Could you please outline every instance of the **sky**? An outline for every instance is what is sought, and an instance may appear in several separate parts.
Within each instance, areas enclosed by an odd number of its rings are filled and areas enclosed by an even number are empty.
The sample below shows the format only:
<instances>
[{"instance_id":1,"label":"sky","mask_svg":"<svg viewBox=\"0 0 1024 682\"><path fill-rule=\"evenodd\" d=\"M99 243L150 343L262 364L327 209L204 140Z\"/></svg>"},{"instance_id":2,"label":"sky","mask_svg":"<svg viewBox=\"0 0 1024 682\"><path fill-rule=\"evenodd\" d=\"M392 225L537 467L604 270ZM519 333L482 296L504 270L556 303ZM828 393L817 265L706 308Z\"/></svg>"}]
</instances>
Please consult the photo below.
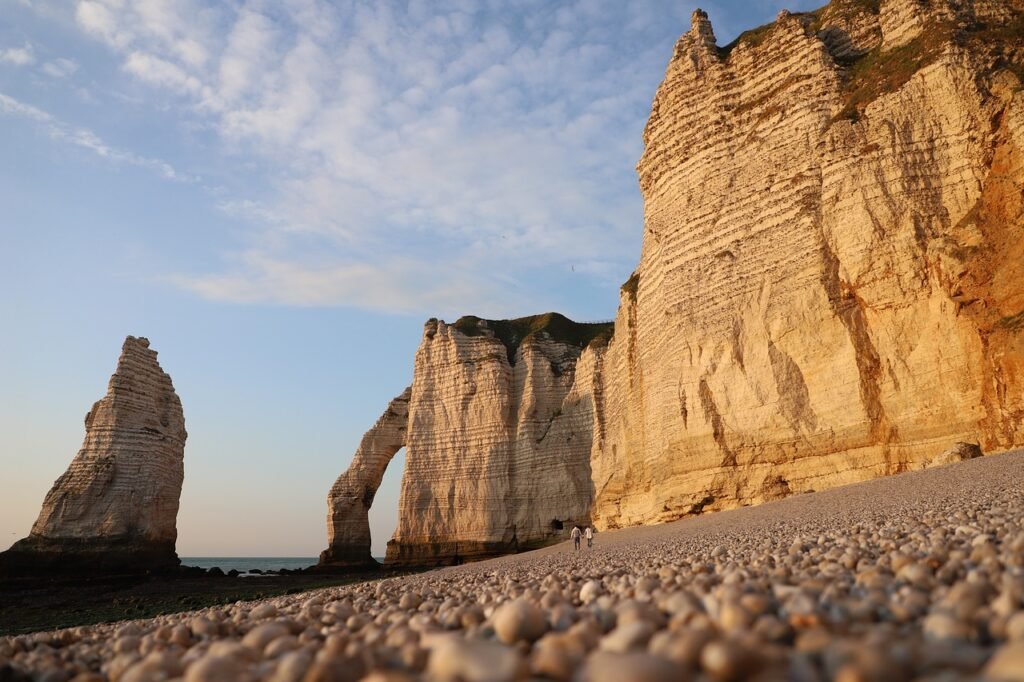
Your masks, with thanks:
<instances>
[{"instance_id":1,"label":"sky","mask_svg":"<svg viewBox=\"0 0 1024 682\"><path fill-rule=\"evenodd\" d=\"M326 493L349 462L362 434L409 382L423 323L429 317L512 317L556 310L580 321L613 319L620 286L639 261L643 205L634 172L652 99L676 42L697 3L674 0L473 0L391 2L376 0L0 0L0 292L0 550L28 533L46 493L82 444L84 414L104 393L126 335L147 336L182 400L188 432L177 547L180 556L316 556L326 545ZM786 10L808 10L819 4L802 0L717 0L705 3L721 45ZM380 556L396 524L402 453L393 460L370 513L374 556Z\"/></svg>"}]
</instances>

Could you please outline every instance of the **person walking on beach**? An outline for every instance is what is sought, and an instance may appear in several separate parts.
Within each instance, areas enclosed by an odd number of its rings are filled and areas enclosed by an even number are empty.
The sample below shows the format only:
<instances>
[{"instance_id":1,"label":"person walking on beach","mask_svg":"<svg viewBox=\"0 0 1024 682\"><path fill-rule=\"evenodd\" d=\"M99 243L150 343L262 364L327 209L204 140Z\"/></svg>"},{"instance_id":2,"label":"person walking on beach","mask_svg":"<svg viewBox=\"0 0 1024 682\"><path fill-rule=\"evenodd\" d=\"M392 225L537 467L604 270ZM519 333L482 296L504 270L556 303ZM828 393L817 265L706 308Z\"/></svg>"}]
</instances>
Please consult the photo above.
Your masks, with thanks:
<instances>
[{"instance_id":1,"label":"person walking on beach","mask_svg":"<svg viewBox=\"0 0 1024 682\"><path fill-rule=\"evenodd\" d=\"M577 551L580 549L581 534L581 530L578 526L574 526L571 532L571 537L574 542L574 546Z\"/></svg>"},{"instance_id":2,"label":"person walking on beach","mask_svg":"<svg viewBox=\"0 0 1024 682\"><path fill-rule=\"evenodd\" d=\"M586 538L587 542L588 549L592 547L594 532L591 526L587 526L584 532L584 537Z\"/></svg>"}]
</instances>

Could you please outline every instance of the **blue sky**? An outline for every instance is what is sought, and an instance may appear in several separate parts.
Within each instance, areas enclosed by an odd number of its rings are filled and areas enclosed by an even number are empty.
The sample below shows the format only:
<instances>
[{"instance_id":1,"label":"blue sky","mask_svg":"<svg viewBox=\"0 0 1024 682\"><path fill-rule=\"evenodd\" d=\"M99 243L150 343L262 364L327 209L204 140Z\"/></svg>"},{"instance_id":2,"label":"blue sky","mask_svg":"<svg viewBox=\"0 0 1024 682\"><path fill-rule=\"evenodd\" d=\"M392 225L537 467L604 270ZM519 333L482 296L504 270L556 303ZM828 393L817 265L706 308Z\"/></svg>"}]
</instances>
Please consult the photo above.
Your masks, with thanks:
<instances>
[{"instance_id":1,"label":"blue sky","mask_svg":"<svg viewBox=\"0 0 1024 682\"><path fill-rule=\"evenodd\" d=\"M384 2L307 0L210 2L195 0L0 0L0 357L0 547L28 533L45 493L82 444L84 414L103 394L125 334L148 336L182 397L189 434L178 543L179 555L315 555L325 546L326 491L348 463L362 433L410 380L413 355L427 317L507 317L557 310L582 321L614 317L618 287L638 262L643 210L634 172L651 101L674 45L698 3L662 0ZM721 0L699 3L711 16L720 44L788 9L811 10L815 2ZM395 459L371 513L375 554L380 554L395 524L401 461Z\"/></svg>"}]
</instances>

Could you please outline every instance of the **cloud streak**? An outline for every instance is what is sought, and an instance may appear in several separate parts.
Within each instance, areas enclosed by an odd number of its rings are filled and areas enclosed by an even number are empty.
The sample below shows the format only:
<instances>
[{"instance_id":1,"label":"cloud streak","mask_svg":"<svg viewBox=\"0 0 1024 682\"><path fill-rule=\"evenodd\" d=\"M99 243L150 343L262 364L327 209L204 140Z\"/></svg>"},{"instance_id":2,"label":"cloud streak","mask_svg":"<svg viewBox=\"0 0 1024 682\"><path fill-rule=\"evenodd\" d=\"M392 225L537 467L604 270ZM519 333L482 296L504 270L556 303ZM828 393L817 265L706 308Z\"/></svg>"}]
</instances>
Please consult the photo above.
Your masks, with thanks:
<instances>
[{"instance_id":1,"label":"cloud streak","mask_svg":"<svg viewBox=\"0 0 1024 682\"><path fill-rule=\"evenodd\" d=\"M11 48L0 49L0 63L5 63L12 64L16 66L25 66L33 64L35 61L34 51L31 45L27 44L22 47L18 48L11 47Z\"/></svg>"},{"instance_id":2,"label":"cloud streak","mask_svg":"<svg viewBox=\"0 0 1024 682\"><path fill-rule=\"evenodd\" d=\"M425 313L459 304L499 308L510 287L524 291L523 300L551 298L552 273L569 272L603 282L629 271L636 257L642 208L632 169L641 150L640 135L654 89L689 10L649 1L584 0L556 5L534 0L507 4L288 0L273 5L255 0L230 5L158 0L79 0L74 17L83 33L106 45L119 60L121 70L159 102L213 132L231 160L260 167L260 194L247 194L236 184L222 206L246 232L224 256L222 271L175 277L177 284L214 300L312 305L349 305L358 276L376 282L377 295L361 298L359 305L394 311ZM424 272L460 271L423 292ZM509 286L492 286L494 271L511 272Z\"/></svg>"},{"instance_id":3,"label":"cloud streak","mask_svg":"<svg viewBox=\"0 0 1024 682\"><path fill-rule=\"evenodd\" d=\"M58 119L47 112L0 92L0 114L17 117L31 121L39 126L51 139L81 148L113 163L127 165L145 169L156 173L165 179L181 182L197 182L198 178L179 172L170 164L163 160L139 155L133 152L111 146L89 129L72 126Z\"/></svg>"}]
</instances>

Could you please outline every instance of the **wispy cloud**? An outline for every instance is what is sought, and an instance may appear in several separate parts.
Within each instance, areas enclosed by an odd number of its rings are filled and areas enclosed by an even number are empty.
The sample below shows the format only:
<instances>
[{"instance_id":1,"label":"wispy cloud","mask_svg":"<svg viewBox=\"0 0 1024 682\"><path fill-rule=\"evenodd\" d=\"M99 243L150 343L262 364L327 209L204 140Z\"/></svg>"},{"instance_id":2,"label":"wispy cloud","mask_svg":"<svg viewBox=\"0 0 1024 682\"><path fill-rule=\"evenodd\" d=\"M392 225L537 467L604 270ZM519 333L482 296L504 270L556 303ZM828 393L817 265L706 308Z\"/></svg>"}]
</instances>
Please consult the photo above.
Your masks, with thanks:
<instances>
[{"instance_id":1,"label":"wispy cloud","mask_svg":"<svg viewBox=\"0 0 1024 682\"><path fill-rule=\"evenodd\" d=\"M73 60L65 58L57 58L42 65L41 69L47 75L54 78L66 78L71 76L78 71L79 67L78 63Z\"/></svg>"},{"instance_id":2,"label":"wispy cloud","mask_svg":"<svg viewBox=\"0 0 1024 682\"><path fill-rule=\"evenodd\" d=\"M34 51L31 45L26 44L22 47L13 47L0 49L0 63L5 63L12 64L16 66L25 66L35 63L35 58Z\"/></svg>"},{"instance_id":3,"label":"wispy cloud","mask_svg":"<svg viewBox=\"0 0 1024 682\"><path fill-rule=\"evenodd\" d=\"M346 262L334 258L325 264L316 258L297 260L282 260L254 250L235 256L241 267L234 273L171 277L171 282L214 300L236 303L266 303L300 306L343 306L403 313L420 313L427 309L439 315L458 316L468 310L488 309L499 315L514 315L537 305L543 306L551 300L528 299L498 277L482 283L474 269L454 267L437 268L419 259L389 257L373 262L365 260Z\"/></svg>"},{"instance_id":4,"label":"wispy cloud","mask_svg":"<svg viewBox=\"0 0 1024 682\"><path fill-rule=\"evenodd\" d=\"M600 0L431 3L426 0L294 0L217 3L206 0L76 0L73 19L84 34L108 47L145 101L216 137L220 159L256 174L249 194L240 180L217 202L246 232L224 256L219 271L178 276L177 284L213 299L325 305L346 304L358 275L405 294L365 299L390 309L438 305L443 292L454 303L493 296L496 306L513 286L539 298L554 272L569 272L601 284L626 276L636 263L642 208L632 169L641 151L641 133L655 87L694 3ZM395 273L458 270L426 294L420 279ZM494 271L514 272L506 286L492 287Z\"/></svg>"},{"instance_id":5,"label":"wispy cloud","mask_svg":"<svg viewBox=\"0 0 1024 682\"><path fill-rule=\"evenodd\" d=\"M69 144L86 150L113 163L134 166L154 172L167 179L182 182L196 182L197 178L181 173L168 163L159 159L147 157L109 145L93 132L87 129L72 126L58 119L47 112L0 92L0 114L19 117L36 123L51 139Z\"/></svg>"},{"instance_id":6,"label":"wispy cloud","mask_svg":"<svg viewBox=\"0 0 1024 682\"><path fill-rule=\"evenodd\" d=\"M515 287L537 296L550 272L572 272L604 281L615 268L627 274L634 263L640 231L641 203L631 170L640 152L640 135L655 86L691 8L650 1L582 0L554 5L540 0L521 0L506 7L490 3L458 3L289 0L272 5L256 0L229 5L190 0L169 3L164 0L78 0L74 16L79 27L117 54L122 70L170 107L215 132L229 157L261 168L260 195L235 192L220 207L250 228L233 253L225 254L223 271L176 278L181 285L212 299L318 305L351 303L359 276L380 285L361 304L422 312L466 298L499 302ZM512 282L492 286L495 271L515 272ZM423 274L432 272L436 286L425 286ZM457 269L458 277L437 274Z\"/></svg>"}]
</instances>

